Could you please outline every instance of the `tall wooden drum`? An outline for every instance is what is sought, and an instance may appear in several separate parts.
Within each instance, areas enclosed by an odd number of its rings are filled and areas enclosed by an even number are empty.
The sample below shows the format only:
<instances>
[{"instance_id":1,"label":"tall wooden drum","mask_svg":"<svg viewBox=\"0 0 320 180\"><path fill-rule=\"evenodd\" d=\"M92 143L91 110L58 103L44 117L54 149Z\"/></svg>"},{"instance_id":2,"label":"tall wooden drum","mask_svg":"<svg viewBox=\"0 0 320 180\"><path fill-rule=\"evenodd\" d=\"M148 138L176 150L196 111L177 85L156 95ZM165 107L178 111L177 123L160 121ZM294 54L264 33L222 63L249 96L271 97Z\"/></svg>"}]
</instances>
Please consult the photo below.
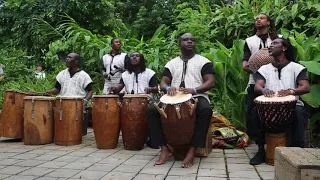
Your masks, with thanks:
<instances>
[{"instance_id":1,"label":"tall wooden drum","mask_svg":"<svg viewBox=\"0 0 320 180\"><path fill-rule=\"evenodd\" d=\"M173 155L176 160L181 160L185 158L186 154L191 143L194 132L196 117L196 113L197 99L192 99L192 94L185 94L182 92L177 92L175 96L171 96L165 95L160 98L160 101L162 105L160 108L160 103L156 103L155 105L161 115L161 119L163 132L168 145L170 145L173 149Z\"/></svg>"},{"instance_id":2,"label":"tall wooden drum","mask_svg":"<svg viewBox=\"0 0 320 180\"><path fill-rule=\"evenodd\" d=\"M147 130L148 132L146 109L147 111L148 103L148 96L145 94L136 94L132 95L128 94L123 97L123 100L121 110L121 128L124 147L127 150L142 150L147 139Z\"/></svg>"},{"instance_id":3,"label":"tall wooden drum","mask_svg":"<svg viewBox=\"0 0 320 180\"><path fill-rule=\"evenodd\" d=\"M53 97L30 96L26 96L24 99L24 145L37 145L48 144L53 143L54 138L53 131L53 120L54 122L53 115L53 107L55 98Z\"/></svg>"},{"instance_id":4,"label":"tall wooden drum","mask_svg":"<svg viewBox=\"0 0 320 180\"><path fill-rule=\"evenodd\" d=\"M55 139L55 144L58 145L63 145L65 146L81 144L82 143L83 123L83 111L84 113L83 97L78 96L72 97L66 97L58 96L57 98L56 96L55 107L54 115L55 123L54 129Z\"/></svg>"},{"instance_id":5,"label":"tall wooden drum","mask_svg":"<svg viewBox=\"0 0 320 180\"><path fill-rule=\"evenodd\" d=\"M267 134L266 139L267 146L266 159L266 163L273 166L274 162L275 148L278 147L282 147L287 145L286 134L287 127L292 123L295 108L297 100L296 97L291 95L283 97L276 97L278 96L270 97L266 97L262 95L258 97L254 100L257 108L259 117L265 129Z\"/></svg>"},{"instance_id":6,"label":"tall wooden drum","mask_svg":"<svg viewBox=\"0 0 320 180\"><path fill-rule=\"evenodd\" d=\"M120 129L120 108L119 106L120 104L118 95L95 95L94 97L94 101L92 111L92 122L97 148L102 149L113 149L117 147Z\"/></svg>"},{"instance_id":7,"label":"tall wooden drum","mask_svg":"<svg viewBox=\"0 0 320 180\"><path fill-rule=\"evenodd\" d=\"M10 138L23 139L24 132L23 111L23 98L26 96L32 96L33 94L31 93L12 90L8 90L4 92L4 97L3 108L1 114L1 118L2 124L1 128L2 136Z\"/></svg>"}]
</instances>

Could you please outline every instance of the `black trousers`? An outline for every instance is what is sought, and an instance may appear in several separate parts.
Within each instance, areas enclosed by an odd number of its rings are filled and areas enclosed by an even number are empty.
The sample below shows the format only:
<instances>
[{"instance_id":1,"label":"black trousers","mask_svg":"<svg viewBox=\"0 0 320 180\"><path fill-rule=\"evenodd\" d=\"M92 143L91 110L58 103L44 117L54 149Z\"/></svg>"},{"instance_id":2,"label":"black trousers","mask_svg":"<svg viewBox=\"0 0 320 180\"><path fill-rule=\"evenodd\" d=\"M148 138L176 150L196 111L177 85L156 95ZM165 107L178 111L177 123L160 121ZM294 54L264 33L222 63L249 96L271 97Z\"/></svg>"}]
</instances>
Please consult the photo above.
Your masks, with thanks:
<instances>
[{"instance_id":1,"label":"black trousers","mask_svg":"<svg viewBox=\"0 0 320 180\"><path fill-rule=\"evenodd\" d=\"M304 133L305 129L308 119L308 115L307 113L302 106L296 106L294 115L293 120L287 131L289 134L289 138L288 146L295 147L304 147ZM258 123L257 129L259 129L259 135L256 141L257 145L264 145L265 143L265 131L263 122L259 120L260 123ZM257 117L259 119L257 111L255 107L252 114Z\"/></svg>"},{"instance_id":2,"label":"black trousers","mask_svg":"<svg viewBox=\"0 0 320 180\"><path fill-rule=\"evenodd\" d=\"M209 103L207 99L203 97L197 97L198 99L198 103L196 109L196 116L195 129L191 144L191 146L196 147L204 148L206 143L206 138L212 114L212 110ZM147 116L150 135L151 141L153 146L160 146L167 145L163 132L162 127L160 116L160 114L156 108L153 105L148 107L147 112Z\"/></svg>"},{"instance_id":3,"label":"black trousers","mask_svg":"<svg viewBox=\"0 0 320 180\"><path fill-rule=\"evenodd\" d=\"M259 121L256 116L253 115L253 110L255 106L254 99L260 95L256 93L255 94L254 88L254 84L251 84L247 89L247 104L246 119L246 123L247 133L251 139L255 140L259 134L256 127L258 126Z\"/></svg>"}]
</instances>

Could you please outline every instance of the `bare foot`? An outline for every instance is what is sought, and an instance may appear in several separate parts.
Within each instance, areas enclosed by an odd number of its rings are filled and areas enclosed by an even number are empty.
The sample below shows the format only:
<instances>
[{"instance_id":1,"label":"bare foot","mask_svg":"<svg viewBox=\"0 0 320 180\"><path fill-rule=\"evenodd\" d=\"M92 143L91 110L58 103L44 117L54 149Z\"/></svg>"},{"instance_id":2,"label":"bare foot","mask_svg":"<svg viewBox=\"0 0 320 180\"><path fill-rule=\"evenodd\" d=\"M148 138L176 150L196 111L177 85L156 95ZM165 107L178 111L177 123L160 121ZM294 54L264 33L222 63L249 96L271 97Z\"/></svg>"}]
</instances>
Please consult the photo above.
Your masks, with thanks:
<instances>
[{"instance_id":1,"label":"bare foot","mask_svg":"<svg viewBox=\"0 0 320 180\"><path fill-rule=\"evenodd\" d=\"M167 159L172 156L172 154L168 147L166 146L161 146L161 153L159 158L156 162L155 165L160 165L164 164Z\"/></svg>"},{"instance_id":2,"label":"bare foot","mask_svg":"<svg viewBox=\"0 0 320 180\"><path fill-rule=\"evenodd\" d=\"M195 147L191 147L187 153L187 154L184 160L183 161L181 166L183 167L181 168L188 168L193 166L194 159L195 153Z\"/></svg>"}]
</instances>

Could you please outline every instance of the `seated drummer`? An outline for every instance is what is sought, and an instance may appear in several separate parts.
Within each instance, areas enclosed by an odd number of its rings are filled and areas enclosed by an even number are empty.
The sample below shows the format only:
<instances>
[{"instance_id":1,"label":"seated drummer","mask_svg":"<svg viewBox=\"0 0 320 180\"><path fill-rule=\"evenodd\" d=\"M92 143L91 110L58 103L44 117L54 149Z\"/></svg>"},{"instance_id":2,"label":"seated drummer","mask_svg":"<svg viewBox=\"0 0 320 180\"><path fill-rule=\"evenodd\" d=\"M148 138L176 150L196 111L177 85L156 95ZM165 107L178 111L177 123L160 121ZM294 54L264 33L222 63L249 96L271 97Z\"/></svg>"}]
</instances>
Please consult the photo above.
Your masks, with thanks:
<instances>
[{"instance_id":1,"label":"seated drummer","mask_svg":"<svg viewBox=\"0 0 320 180\"><path fill-rule=\"evenodd\" d=\"M84 97L84 101L86 102L91 98L93 93L92 90L92 81L89 75L84 71L79 69L79 67L80 55L76 53L68 53L66 61L66 65L68 68L60 72L56 77L56 81L55 88L51 90L44 93L44 95L49 95L61 93L58 95L63 96L80 96Z\"/></svg>"},{"instance_id":2,"label":"seated drummer","mask_svg":"<svg viewBox=\"0 0 320 180\"><path fill-rule=\"evenodd\" d=\"M165 70L161 82L161 89L171 96L174 96L177 90L192 94L193 96L198 98L198 103L196 109L196 117L195 130L190 147L182 163L182 167L185 168L191 167L193 164L196 148L205 148L207 133L209 127L212 114L212 110L210 106L210 101L207 92L214 87L213 64L206 58L195 53L195 39L191 33L185 33L180 37L179 42L181 52L181 56L175 58L169 61L165 66ZM166 159L172 155L167 145L163 132L161 123L160 114L154 106L150 106L147 112L148 124L151 137L154 146L161 146L161 153L159 158L154 165L160 165L165 163Z\"/></svg>"},{"instance_id":3,"label":"seated drummer","mask_svg":"<svg viewBox=\"0 0 320 180\"><path fill-rule=\"evenodd\" d=\"M269 49L269 55L274 57L275 62L262 66L254 76L255 80L255 91L261 95L268 97L278 96L281 97L291 95L295 95L298 97L309 92L310 90L309 83L307 77L307 72L306 68L299 64L294 62L294 57L293 48L289 41L283 38L278 38L273 40ZM304 147L304 133L305 125L308 119L307 114L304 109L302 101L298 100L296 105L294 117L291 129L292 133L290 146L295 147ZM259 131L259 136L256 141L258 145L258 152L250 161L250 165L257 165L265 162L265 151L264 147L265 141L265 131L262 124L260 124ZM255 111L256 117L257 115L257 111Z\"/></svg>"},{"instance_id":4,"label":"seated drummer","mask_svg":"<svg viewBox=\"0 0 320 180\"><path fill-rule=\"evenodd\" d=\"M126 93L131 94L138 94L145 93L147 94L154 93L158 92L156 75L154 71L148 68L146 68L144 55L137 52L135 52L130 56L130 60L128 64L127 71L123 72L121 77L120 82L117 86L111 87L109 88L109 92L115 93L115 94L119 93L125 86L125 89Z\"/></svg>"}]
</instances>

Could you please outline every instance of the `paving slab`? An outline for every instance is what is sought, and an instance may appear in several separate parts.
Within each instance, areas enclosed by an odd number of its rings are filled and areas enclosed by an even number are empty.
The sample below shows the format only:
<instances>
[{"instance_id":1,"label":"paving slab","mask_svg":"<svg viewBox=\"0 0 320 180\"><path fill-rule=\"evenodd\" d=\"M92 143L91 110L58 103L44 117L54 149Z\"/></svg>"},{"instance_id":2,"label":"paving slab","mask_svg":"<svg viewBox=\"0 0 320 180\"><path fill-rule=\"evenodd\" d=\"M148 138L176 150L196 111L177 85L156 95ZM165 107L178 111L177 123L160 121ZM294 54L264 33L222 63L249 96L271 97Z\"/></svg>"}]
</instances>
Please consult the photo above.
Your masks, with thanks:
<instances>
[{"instance_id":1,"label":"paving slab","mask_svg":"<svg viewBox=\"0 0 320 180\"><path fill-rule=\"evenodd\" d=\"M92 128L89 127L87 136L83 136L83 140L82 144L73 146L58 146L54 144L41 145L37 146L25 146L22 141L13 142L4 138L0 138L0 179L17 179L62 180L68 179L73 180L95 179L108 180L209 180L269 180L273 179L274 173L274 167L264 163L260 165L254 166L249 165L249 158L254 156L258 148L256 145L249 145L249 147L241 149L213 149L211 153L206 157L196 157L192 168L181 168L182 161L175 161L173 157L168 158L164 164L155 166L160 154L160 149L153 149L146 147L139 151L129 151L124 149L121 134L117 148L113 149L97 149ZM308 151L312 152L313 148Z\"/></svg>"}]
</instances>

